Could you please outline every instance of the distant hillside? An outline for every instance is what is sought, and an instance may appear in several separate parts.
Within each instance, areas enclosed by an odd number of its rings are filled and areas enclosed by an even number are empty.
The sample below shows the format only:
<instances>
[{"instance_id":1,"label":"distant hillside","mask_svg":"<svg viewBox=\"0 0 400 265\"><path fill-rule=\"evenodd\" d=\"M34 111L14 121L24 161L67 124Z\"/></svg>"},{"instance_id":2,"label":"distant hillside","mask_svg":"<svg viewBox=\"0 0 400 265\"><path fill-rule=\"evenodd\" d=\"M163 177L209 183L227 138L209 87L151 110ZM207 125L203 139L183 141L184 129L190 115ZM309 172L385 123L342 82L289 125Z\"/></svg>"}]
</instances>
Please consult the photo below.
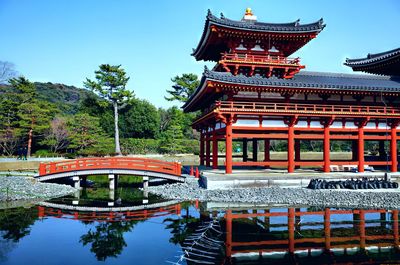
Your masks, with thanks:
<instances>
[{"instance_id":1,"label":"distant hillside","mask_svg":"<svg viewBox=\"0 0 400 265\"><path fill-rule=\"evenodd\" d=\"M93 93L85 89L75 87L62 84L55 84L48 82L47 83L35 82L36 87L40 98L51 103L55 104L60 111L65 114L72 114L77 113L80 102ZM5 90L9 89L9 86L0 86L0 93L1 95L1 90Z\"/></svg>"}]
</instances>

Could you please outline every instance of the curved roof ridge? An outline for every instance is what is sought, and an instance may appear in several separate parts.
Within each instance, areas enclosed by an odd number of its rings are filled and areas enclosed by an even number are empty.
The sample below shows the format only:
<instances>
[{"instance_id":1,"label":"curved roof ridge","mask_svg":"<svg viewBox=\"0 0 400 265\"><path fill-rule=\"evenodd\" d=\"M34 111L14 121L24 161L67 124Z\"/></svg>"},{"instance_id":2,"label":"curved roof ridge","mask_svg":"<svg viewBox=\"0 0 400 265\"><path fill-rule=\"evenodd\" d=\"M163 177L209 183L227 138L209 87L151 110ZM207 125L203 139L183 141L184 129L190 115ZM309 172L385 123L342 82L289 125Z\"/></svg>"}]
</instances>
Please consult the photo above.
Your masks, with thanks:
<instances>
[{"instance_id":1,"label":"curved roof ridge","mask_svg":"<svg viewBox=\"0 0 400 265\"><path fill-rule=\"evenodd\" d=\"M255 21L232 20L221 14L221 18L216 16L209 10L208 10L204 27L203 32L197 47L193 49L192 55L198 60L201 56L203 49L212 33L211 29L213 26L220 27L231 30L236 30L242 32L255 32L265 34L285 34L290 36L292 34L304 34L305 42L297 43L294 48L288 48L286 52L288 56L303 46L313 38L309 37L319 34L324 29L325 25L322 18L315 22L307 24L301 24L299 19L295 21L287 23L270 23ZM217 55L210 55L215 57Z\"/></svg>"},{"instance_id":2,"label":"curved roof ridge","mask_svg":"<svg viewBox=\"0 0 400 265\"><path fill-rule=\"evenodd\" d=\"M255 21L250 21L236 20L230 19L226 17L221 13L221 17L220 18L216 16L212 13L210 9L208 9L206 20L208 21L214 22L223 26L240 26L245 29L262 30L268 30L270 27L273 31L274 28L286 28L288 29L283 31L291 31L289 30L299 31L304 28L304 30L313 31L317 30L321 31L325 26L322 18L317 21L311 23L305 24L300 24L300 18L292 22L284 23L274 23Z\"/></svg>"},{"instance_id":3,"label":"curved roof ridge","mask_svg":"<svg viewBox=\"0 0 400 265\"><path fill-rule=\"evenodd\" d=\"M364 63L368 63L383 59L397 54L400 54L400 48L396 48L391 50L379 53L373 54L368 54L367 57L350 59L351 58L346 58L346 60L344 64L349 66L352 65L360 64Z\"/></svg>"}]
</instances>

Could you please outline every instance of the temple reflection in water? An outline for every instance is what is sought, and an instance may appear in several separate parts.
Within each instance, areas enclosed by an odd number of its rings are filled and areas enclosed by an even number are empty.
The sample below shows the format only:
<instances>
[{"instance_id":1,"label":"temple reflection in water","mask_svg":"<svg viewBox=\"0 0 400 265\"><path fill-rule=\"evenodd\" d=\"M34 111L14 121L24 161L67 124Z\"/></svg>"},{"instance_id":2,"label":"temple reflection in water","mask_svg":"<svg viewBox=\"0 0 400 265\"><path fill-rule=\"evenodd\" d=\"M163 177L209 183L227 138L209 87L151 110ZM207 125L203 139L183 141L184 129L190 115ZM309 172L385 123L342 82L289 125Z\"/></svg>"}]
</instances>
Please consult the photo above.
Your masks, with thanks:
<instances>
[{"instance_id":1,"label":"temple reflection in water","mask_svg":"<svg viewBox=\"0 0 400 265\"><path fill-rule=\"evenodd\" d=\"M226 210L224 214L226 238L226 264L286 264L290 263L301 264L328 264L332 263L339 264L343 263L358 264L375 264L379 261L399 260L399 245L398 210L369 210L355 209L351 210L337 209L286 208L256 209L248 210L239 208Z\"/></svg>"},{"instance_id":2,"label":"temple reflection in water","mask_svg":"<svg viewBox=\"0 0 400 265\"><path fill-rule=\"evenodd\" d=\"M76 205L69 199L38 203L41 205L30 208L20 208L0 211L0 230L3 240L3 247L10 247L4 256L13 261L12 246L23 245L33 239L38 228L44 237L54 236L47 228L41 231L41 223L56 224L68 229L77 225L83 229L71 230L70 236L80 248L89 247L90 253L81 254L80 258L89 261L95 259L100 262L115 258L122 259L127 255L131 255L130 259L121 261L121 265L139 261L145 262L136 264L151 264L148 256L136 251L138 244L152 250L156 241L161 246L168 246L169 252L165 254L157 253L155 258L163 264L167 259L179 265L188 264L336 264L392 264L400 261L398 219L400 210L376 209L293 208L238 204L186 202L168 201L153 201L148 204L130 204L122 201L121 206L109 207L102 202L84 203ZM201 242L202 246L196 251L189 247L196 245L197 233L202 231L207 223L217 223L221 233L209 233ZM54 242L46 241L47 247L52 247L57 242L65 240L66 235L61 236ZM56 260L59 256L58 251L47 254ZM177 260L186 250L191 253L183 259ZM214 242L213 248L207 249L205 242ZM34 252L25 252L35 258ZM151 230L146 230L146 226L151 226ZM148 236L152 236L152 240L148 240ZM66 247L61 243L60 248Z\"/></svg>"}]
</instances>

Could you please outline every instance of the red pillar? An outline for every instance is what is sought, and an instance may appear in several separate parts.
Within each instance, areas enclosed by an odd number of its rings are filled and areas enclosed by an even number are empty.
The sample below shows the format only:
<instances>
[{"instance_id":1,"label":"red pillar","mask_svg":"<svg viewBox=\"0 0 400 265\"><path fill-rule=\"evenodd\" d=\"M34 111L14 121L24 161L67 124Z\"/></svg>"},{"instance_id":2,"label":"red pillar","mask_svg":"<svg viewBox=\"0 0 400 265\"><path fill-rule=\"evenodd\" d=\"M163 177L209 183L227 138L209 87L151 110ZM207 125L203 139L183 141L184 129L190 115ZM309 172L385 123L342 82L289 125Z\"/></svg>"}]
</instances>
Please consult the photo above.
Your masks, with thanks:
<instances>
[{"instance_id":1,"label":"red pillar","mask_svg":"<svg viewBox=\"0 0 400 265\"><path fill-rule=\"evenodd\" d=\"M205 156L206 164L207 167L210 167L210 142L209 135L206 135L206 141L205 139L206 148L206 152Z\"/></svg>"},{"instance_id":2,"label":"red pillar","mask_svg":"<svg viewBox=\"0 0 400 265\"><path fill-rule=\"evenodd\" d=\"M360 172L364 172L364 130L363 126L359 126L358 131L358 171Z\"/></svg>"},{"instance_id":3,"label":"red pillar","mask_svg":"<svg viewBox=\"0 0 400 265\"><path fill-rule=\"evenodd\" d=\"M204 134L202 130L200 133L200 146L199 155L200 161L200 165L204 166Z\"/></svg>"},{"instance_id":4,"label":"red pillar","mask_svg":"<svg viewBox=\"0 0 400 265\"><path fill-rule=\"evenodd\" d=\"M226 124L226 171L225 169L226 174L231 174L232 172L232 123L229 119Z\"/></svg>"},{"instance_id":5,"label":"red pillar","mask_svg":"<svg viewBox=\"0 0 400 265\"><path fill-rule=\"evenodd\" d=\"M292 124L290 124L288 128L288 156L287 154L288 160L288 173L293 173L295 168L294 157L294 125Z\"/></svg>"},{"instance_id":6,"label":"red pillar","mask_svg":"<svg viewBox=\"0 0 400 265\"><path fill-rule=\"evenodd\" d=\"M391 130L391 163L392 161L391 168L391 172L397 172L397 135L397 129L396 127L392 127Z\"/></svg>"},{"instance_id":7,"label":"red pillar","mask_svg":"<svg viewBox=\"0 0 400 265\"><path fill-rule=\"evenodd\" d=\"M300 144L300 140L295 140L294 145L295 145L294 149L295 147L295 161L297 162L301 161L301 157L300 153L301 155ZM298 165L295 166L296 169L301 167Z\"/></svg>"},{"instance_id":8,"label":"red pillar","mask_svg":"<svg viewBox=\"0 0 400 265\"><path fill-rule=\"evenodd\" d=\"M270 141L269 139L265 139L264 142L264 162L266 162L270 161ZM264 166L267 168L269 168L269 166Z\"/></svg>"},{"instance_id":9,"label":"red pillar","mask_svg":"<svg viewBox=\"0 0 400 265\"><path fill-rule=\"evenodd\" d=\"M366 239L365 222L365 214L364 210L360 210L359 216L360 216L359 226L360 242L360 247L361 249L365 249L366 245Z\"/></svg>"},{"instance_id":10,"label":"red pillar","mask_svg":"<svg viewBox=\"0 0 400 265\"><path fill-rule=\"evenodd\" d=\"M226 215L226 251L226 255L229 259L231 257L232 253L231 254L232 246L232 214L231 210L227 210Z\"/></svg>"},{"instance_id":11,"label":"red pillar","mask_svg":"<svg viewBox=\"0 0 400 265\"><path fill-rule=\"evenodd\" d=\"M295 249L295 235L294 237L295 229L294 223L295 217L295 209L293 208L289 208L288 211L288 229L289 243L288 250L289 248L289 253L293 254Z\"/></svg>"},{"instance_id":12,"label":"red pillar","mask_svg":"<svg viewBox=\"0 0 400 265\"><path fill-rule=\"evenodd\" d=\"M399 246L399 220L398 216L399 214L399 210L392 210L393 229L394 237L394 242L397 249Z\"/></svg>"},{"instance_id":13,"label":"red pillar","mask_svg":"<svg viewBox=\"0 0 400 265\"><path fill-rule=\"evenodd\" d=\"M217 138L216 129L214 128L212 136L212 143L213 141L212 150L212 167L213 169L217 169L218 167L218 142Z\"/></svg>"},{"instance_id":14,"label":"red pillar","mask_svg":"<svg viewBox=\"0 0 400 265\"><path fill-rule=\"evenodd\" d=\"M330 250L331 246L331 237L330 220L330 209L328 208L325 209L324 220L324 224L325 242L325 248L328 252Z\"/></svg>"},{"instance_id":15,"label":"red pillar","mask_svg":"<svg viewBox=\"0 0 400 265\"><path fill-rule=\"evenodd\" d=\"M324 148L323 150L324 168L324 172L330 172L330 130L329 126L325 126L324 129L324 135L323 144Z\"/></svg>"}]
</instances>

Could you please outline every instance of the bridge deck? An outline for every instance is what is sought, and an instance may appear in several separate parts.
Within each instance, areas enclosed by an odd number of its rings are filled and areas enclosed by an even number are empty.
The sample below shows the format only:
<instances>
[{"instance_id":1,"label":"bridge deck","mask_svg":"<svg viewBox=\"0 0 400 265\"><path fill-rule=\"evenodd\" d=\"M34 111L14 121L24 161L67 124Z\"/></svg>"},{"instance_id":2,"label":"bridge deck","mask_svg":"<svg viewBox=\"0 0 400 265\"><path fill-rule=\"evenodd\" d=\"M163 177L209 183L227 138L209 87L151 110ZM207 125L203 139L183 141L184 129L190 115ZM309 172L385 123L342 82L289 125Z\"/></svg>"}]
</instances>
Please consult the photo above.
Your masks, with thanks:
<instances>
[{"instance_id":1,"label":"bridge deck","mask_svg":"<svg viewBox=\"0 0 400 265\"><path fill-rule=\"evenodd\" d=\"M102 174L113 174L136 175L155 177L175 180L179 181L183 181L184 179L181 172L181 163L177 162L169 162L153 159L130 157L111 157L109 158L86 158L43 163L40 164L38 178L40 181L65 177Z\"/></svg>"}]
</instances>

